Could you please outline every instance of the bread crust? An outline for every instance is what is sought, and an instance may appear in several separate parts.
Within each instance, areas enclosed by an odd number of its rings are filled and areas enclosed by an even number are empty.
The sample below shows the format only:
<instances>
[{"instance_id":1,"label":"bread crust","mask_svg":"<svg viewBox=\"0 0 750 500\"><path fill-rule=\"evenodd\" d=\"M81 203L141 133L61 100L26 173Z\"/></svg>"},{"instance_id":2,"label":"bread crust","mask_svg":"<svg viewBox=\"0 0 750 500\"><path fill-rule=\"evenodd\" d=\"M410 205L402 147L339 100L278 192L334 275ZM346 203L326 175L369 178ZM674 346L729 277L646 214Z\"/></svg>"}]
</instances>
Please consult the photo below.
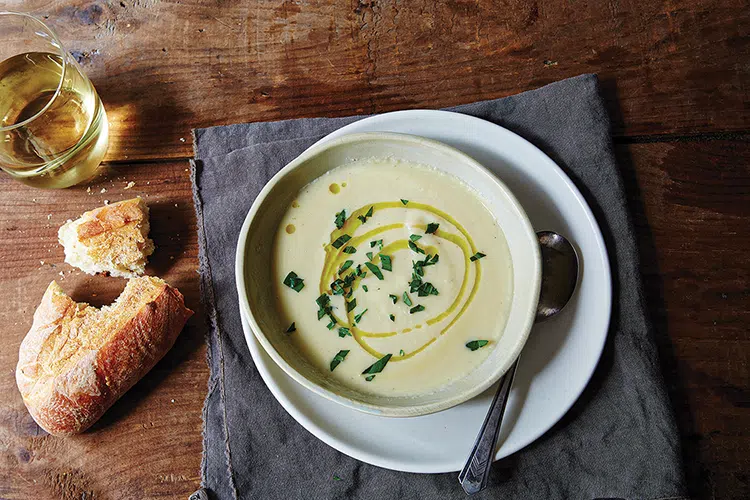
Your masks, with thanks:
<instances>
[{"instance_id":1,"label":"bread crust","mask_svg":"<svg viewBox=\"0 0 750 500\"><path fill-rule=\"evenodd\" d=\"M149 280L148 286L153 288L154 298L139 304L136 312L113 332L96 331L95 324L89 319L98 315L115 314L114 310L100 311L86 304L79 304L70 299L54 280L48 287L34 315L34 321L19 350L19 360L16 371L17 384L25 404L35 421L50 434L62 436L83 432L101 417L113 404L160 360L173 345L188 318L194 313L184 305L184 299L180 292L162 281L151 277L143 277L132 280ZM92 348L94 343L84 342L98 335L109 335L108 339L101 345ZM65 359L76 360L72 365Z\"/></svg>"}]
</instances>

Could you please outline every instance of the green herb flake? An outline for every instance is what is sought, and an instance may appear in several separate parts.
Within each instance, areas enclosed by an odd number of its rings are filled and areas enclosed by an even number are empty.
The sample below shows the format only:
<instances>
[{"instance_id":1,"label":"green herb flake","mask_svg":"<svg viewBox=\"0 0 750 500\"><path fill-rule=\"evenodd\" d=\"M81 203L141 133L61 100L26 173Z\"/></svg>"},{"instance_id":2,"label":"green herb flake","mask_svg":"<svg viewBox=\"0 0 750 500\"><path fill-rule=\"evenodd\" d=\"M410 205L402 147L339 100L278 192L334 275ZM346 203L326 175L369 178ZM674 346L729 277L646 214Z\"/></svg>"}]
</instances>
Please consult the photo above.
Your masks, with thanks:
<instances>
[{"instance_id":1,"label":"green herb flake","mask_svg":"<svg viewBox=\"0 0 750 500\"><path fill-rule=\"evenodd\" d=\"M345 223L346 219L346 211L344 208L342 211L336 214L335 219L335 225L337 229L341 229Z\"/></svg>"},{"instance_id":2,"label":"green herb flake","mask_svg":"<svg viewBox=\"0 0 750 500\"><path fill-rule=\"evenodd\" d=\"M371 382L375 377L375 375L371 375L367 377L364 379L368 382Z\"/></svg>"},{"instance_id":3,"label":"green herb flake","mask_svg":"<svg viewBox=\"0 0 750 500\"><path fill-rule=\"evenodd\" d=\"M356 298L354 298L350 301L346 302L346 309L347 313L352 311L352 310L356 308L357 303Z\"/></svg>"},{"instance_id":4,"label":"green herb flake","mask_svg":"<svg viewBox=\"0 0 750 500\"><path fill-rule=\"evenodd\" d=\"M294 323L293 321L286 331L286 333L291 333L296 331L295 321Z\"/></svg>"},{"instance_id":5,"label":"green herb flake","mask_svg":"<svg viewBox=\"0 0 750 500\"><path fill-rule=\"evenodd\" d=\"M409 248L416 253L421 254L425 254L425 251L418 246L411 240L409 240L408 243Z\"/></svg>"},{"instance_id":6,"label":"green herb flake","mask_svg":"<svg viewBox=\"0 0 750 500\"><path fill-rule=\"evenodd\" d=\"M335 475L333 477L334 482L335 481L341 481L341 478L339 476Z\"/></svg>"},{"instance_id":7,"label":"green herb flake","mask_svg":"<svg viewBox=\"0 0 750 500\"><path fill-rule=\"evenodd\" d=\"M339 337L344 338L348 336L352 336L352 335L349 329L345 327L340 327L338 331L338 333Z\"/></svg>"},{"instance_id":8,"label":"green herb flake","mask_svg":"<svg viewBox=\"0 0 750 500\"><path fill-rule=\"evenodd\" d=\"M470 257L470 261L474 262L486 256L486 255L480 252L476 252L473 256Z\"/></svg>"},{"instance_id":9,"label":"green herb flake","mask_svg":"<svg viewBox=\"0 0 750 500\"><path fill-rule=\"evenodd\" d=\"M371 261L373 257L373 252L366 252L367 259Z\"/></svg>"},{"instance_id":10,"label":"green herb flake","mask_svg":"<svg viewBox=\"0 0 750 500\"><path fill-rule=\"evenodd\" d=\"M422 261L420 261L421 265L421 266L425 267L426 266L430 266L436 264L439 260L439 255L435 253L434 257L433 255L427 255L426 258Z\"/></svg>"},{"instance_id":11,"label":"green herb flake","mask_svg":"<svg viewBox=\"0 0 750 500\"><path fill-rule=\"evenodd\" d=\"M358 314L354 316L355 323L359 323L362 318L364 315L368 310L369 309L365 309L365 310Z\"/></svg>"},{"instance_id":12,"label":"green herb flake","mask_svg":"<svg viewBox=\"0 0 750 500\"><path fill-rule=\"evenodd\" d=\"M426 234L434 234L437 230L439 226L439 224L437 223L429 223L426 228Z\"/></svg>"},{"instance_id":13,"label":"green herb flake","mask_svg":"<svg viewBox=\"0 0 750 500\"><path fill-rule=\"evenodd\" d=\"M423 297L431 295L438 295L439 293L436 287L429 282L425 282L419 287L418 292L418 296Z\"/></svg>"},{"instance_id":14,"label":"green herb flake","mask_svg":"<svg viewBox=\"0 0 750 500\"><path fill-rule=\"evenodd\" d=\"M409 236L409 239L414 242L415 242L422 238L422 236L420 235L413 234Z\"/></svg>"},{"instance_id":15,"label":"green herb flake","mask_svg":"<svg viewBox=\"0 0 750 500\"><path fill-rule=\"evenodd\" d=\"M364 291L364 292L368 292L368 288L367 285L362 285L362 287Z\"/></svg>"},{"instance_id":16,"label":"green herb flake","mask_svg":"<svg viewBox=\"0 0 750 500\"><path fill-rule=\"evenodd\" d=\"M316 300L316 302L320 307L324 307L330 303L330 298L326 293L322 293Z\"/></svg>"},{"instance_id":17,"label":"green herb flake","mask_svg":"<svg viewBox=\"0 0 750 500\"><path fill-rule=\"evenodd\" d=\"M381 250L383 246L383 240L381 239L379 240L375 240L370 242L370 247L373 248L376 246L378 246Z\"/></svg>"},{"instance_id":18,"label":"green herb flake","mask_svg":"<svg viewBox=\"0 0 750 500\"><path fill-rule=\"evenodd\" d=\"M405 354L405 352L402 348L399 352L400 357L401 356L404 356Z\"/></svg>"},{"instance_id":19,"label":"green herb flake","mask_svg":"<svg viewBox=\"0 0 750 500\"><path fill-rule=\"evenodd\" d=\"M386 255L382 254L378 254L381 260L381 265L383 270L391 272L392 270L392 260L391 256Z\"/></svg>"},{"instance_id":20,"label":"green herb flake","mask_svg":"<svg viewBox=\"0 0 750 500\"><path fill-rule=\"evenodd\" d=\"M344 286L344 281L340 279L336 279L335 281L330 284L331 289L333 294L336 295L342 295L345 293Z\"/></svg>"},{"instance_id":21,"label":"green herb flake","mask_svg":"<svg viewBox=\"0 0 750 500\"><path fill-rule=\"evenodd\" d=\"M344 271L345 271L350 268L353 264L353 261L351 260L346 260L342 265L338 272L340 276Z\"/></svg>"},{"instance_id":22,"label":"green herb flake","mask_svg":"<svg viewBox=\"0 0 750 500\"><path fill-rule=\"evenodd\" d=\"M347 234L343 234L337 238L331 245L335 248L337 249L344 245L345 243L351 239L351 238L352 237Z\"/></svg>"},{"instance_id":23,"label":"green herb flake","mask_svg":"<svg viewBox=\"0 0 750 500\"><path fill-rule=\"evenodd\" d=\"M291 288L295 291L299 293L304 287L304 279L300 278L296 273L292 271L287 275L282 283Z\"/></svg>"},{"instance_id":24,"label":"green herb flake","mask_svg":"<svg viewBox=\"0 0 750 500\"><path fill-rule=\"evenodd\" d=\"M403 205L407 205L409 202L409 200L402 199L400 200Z\"/></svg>"},{"instance_id":25,"label":"green herb flake","mask_svg":"<svg viewBox=\"0 0 750 500\"><path fill-rule=\"evenodd\" d=\"M373 375L381 372L385 367L392 356L392 354L387 354L381 358L366 369L362 373L362 375Z\"/></svg>"},{"instance_id":26,"label":"green herb flake","mask_svg":"<svg viewBox=\"0 0 750 500\"><path fill-rule=\"evenodd\" d=\"M405 304L409 307L411 307L413 304L410 298L406 292L404 292L403 296L403 300Z\"/></svg>"},{"instance_id":27,"label":"green herb flake","mask_svg":"<svg viewBox=\"0 0 750 500\"><path fill-rule=\"evenodd\" d=\"M330 316L330 321L327 326L327 330L331 330L335 328L337 324L335 320L331 317Z\"/></svg>"},{"instance_id":28,"label":"green herb flake","mask_svg":"<svg viewBox=\"0 0 750 500\"><path fill-rule=\"evenodd\" d=\"M340 350L335 356L331 362L330 365L330 371L332 371L345 359L349 352L349 350Z\"/></svg>"},{"instance_id":29,"label":"green herb flake","mask_svg":"<svg viewBox=\"0 0 750 500\"><path fill-rule=\"evenodd\" d=\"M409 314L415 314L413 313L424 311L425 309L425 307L421 305L419 305L412 307L409 312L411 313Z\"/></svg>"},{"instance_id":30,"label":"green herb flake","mask_svg":"<svg viewBox=\"0 0 750 500\"><path fill-rule=\"evenodd\" d=\"M396 304L398 300L398 297L396 295L390 294L389 295L389 299L390 297L394 305L395 304Z\"/></svg>"},{"instance_id":31,"label":"green herb flake","mask_svg":"<svg viewBox=\"0 0 750 500\"><path fill-rule=\"evenodd\" d=\"M368 221L366 220L371 217L373 213L373 207L372 205L364 216L360 215L358 218L363 224Z\"/></svg>"},{"instance_id":32,"label":"green herb flake","mask_svg":"<svg viewBox=\"0 0 750 500\"><path fill-rule=\"evenodd\" d=\"M356 253L356 248L352 246L348 246L344 248L343 252L347 254L351 254Z\"/></svg>"},{"instance_id":33,"label":"green herb flake","mask_svg":"<svg viewBox=\"0 0 750 500\"><path fill-rule=\"evenodd\" d=\"M394 314L390 314L389 317L392 322L395 322L395 316Z\"/></svg>"},{"instance_id":34,"label":"green herb flake","mask_svg":"<svg viewBox=\"0 0 750 500\"><path fill-rule=\"evenodd\" d=\"M318 310L317 315L317 319L319 320L327 314L327 312L325 308L322 307Z\"/></svg>"},{"instance_id":35,"label":"green herb flake","mask_svg":"<svg viewBox=\"0 0 750 500\"><path fill-rule=\"evenodd\" d=\"M487 345L490 342L487 340L475 340L467 343L464 345L472 351L475 351Z\"/></svg>"},{"instance_id":36,"label":"green herb flake","mask_svg":"<svg viewBox=\"0 0 750 500\"><path fill-rule=\"evenodd\" d=\"M374 264L370 262L366 262L365 264L368 269L380 280L381 280L385 279L380 269Z\"/></svg>"}]
</instances>

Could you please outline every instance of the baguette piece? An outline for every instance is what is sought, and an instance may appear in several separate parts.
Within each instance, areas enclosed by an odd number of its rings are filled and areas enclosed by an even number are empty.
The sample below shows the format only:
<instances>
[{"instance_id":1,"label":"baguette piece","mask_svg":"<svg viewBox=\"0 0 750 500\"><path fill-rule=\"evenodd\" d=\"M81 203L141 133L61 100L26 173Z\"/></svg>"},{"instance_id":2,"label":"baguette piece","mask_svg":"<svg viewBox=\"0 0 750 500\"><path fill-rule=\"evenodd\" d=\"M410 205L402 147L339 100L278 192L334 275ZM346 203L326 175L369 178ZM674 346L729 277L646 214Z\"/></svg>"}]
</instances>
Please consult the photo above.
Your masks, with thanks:
<instances>
[{"instance_id":1,"label":"baguette piece","mask_svg":"<svg viewBox=\"0 0 750 500\"><path fill-rule=\"evenodd\" d=\"M35 421L48 433L59 436L80 433L92 425L118 399L157 363L173 345L188 318L194 313L185 306L181 293L159 278L147 276L129 280L124 290L112 305L99 309L84 303L77 303L67 296L55 281L49 285L35 313L32 327L20 345L16 381L24 402Z\"/></svg>"},{"instance_id":2,"label":"baguette piece","mask_svg":"<svg viewBox=\"0 0 750 500\"><path fill-rule=\"evenodd\" d=\"M154 250L153 241L147 237L150 229L149 218L149 209L140 197L103 206L87 212L75 221L69 221L58 230L58 238L65 251L65 262L89 274L106 273L121 277L135 277L143 274L147 260Z\"/></svg>"}]
</instances>

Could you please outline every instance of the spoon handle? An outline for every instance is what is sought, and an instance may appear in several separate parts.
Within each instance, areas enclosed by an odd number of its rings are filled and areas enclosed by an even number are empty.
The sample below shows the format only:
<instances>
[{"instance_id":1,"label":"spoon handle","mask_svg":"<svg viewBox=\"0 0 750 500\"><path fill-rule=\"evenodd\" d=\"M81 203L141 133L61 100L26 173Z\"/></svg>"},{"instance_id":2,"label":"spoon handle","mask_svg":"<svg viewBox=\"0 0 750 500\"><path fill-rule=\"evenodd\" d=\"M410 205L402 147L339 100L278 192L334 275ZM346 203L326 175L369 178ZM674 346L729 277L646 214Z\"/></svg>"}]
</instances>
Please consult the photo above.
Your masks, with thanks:
<instances>
[{"instance_id":1,"label":"spoon handle","mask_svg":"<svg viewBox=\"0 0 750 500\"><path fill-rule=\"evenodd\" d=\"M477 437L473 448L458 478L463 490L470 495L477 493L485 488L494 456L499 431L518 364L517 359L504 376Z\"/></svg>"}]
</instances>

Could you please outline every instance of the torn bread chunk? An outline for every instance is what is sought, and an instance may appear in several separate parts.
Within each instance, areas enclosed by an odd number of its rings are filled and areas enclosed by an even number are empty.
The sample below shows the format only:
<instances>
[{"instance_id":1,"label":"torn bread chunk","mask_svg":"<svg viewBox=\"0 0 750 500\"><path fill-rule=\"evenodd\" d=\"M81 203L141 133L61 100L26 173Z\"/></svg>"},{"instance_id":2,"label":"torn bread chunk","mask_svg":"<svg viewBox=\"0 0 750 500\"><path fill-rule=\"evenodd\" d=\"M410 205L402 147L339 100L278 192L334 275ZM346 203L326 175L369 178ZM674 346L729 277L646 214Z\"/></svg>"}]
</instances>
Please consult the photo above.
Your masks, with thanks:
<instances>
[{"instance_id":1,"label":"torn bread chunk","mask_svg":"<svg viewBox=\"0 0 750 500\"><path fill-rule=\"evenodd\" d=\"M65 262L89 274L107 273L113 276L132 278L143 274L147 260L154 250L153 241L147 237L150 229L149 218L149 209L140 197L103 206L85 213L78 220L66 222L58 231L58 238L65 251Z\"/></svg>"},{"instance_id":2,"label":"torn bread chunk","mask_svg":"<svg viewBox=\"0 0 750 500\"><path fill-rule=\"evenodd\" d=\"M21 344L16 372L17 386L32 417L44 429L52 435L67 435L82 432L92 425L118 399L154 366L171 348L184 325L193 312L185 306L182 294L159 278L145 276L129 280L124 290L112 305L97 308L84 303L75 303L54 281L50 283L35 313L31 328Z\"/></svg>"}]
</instances>

